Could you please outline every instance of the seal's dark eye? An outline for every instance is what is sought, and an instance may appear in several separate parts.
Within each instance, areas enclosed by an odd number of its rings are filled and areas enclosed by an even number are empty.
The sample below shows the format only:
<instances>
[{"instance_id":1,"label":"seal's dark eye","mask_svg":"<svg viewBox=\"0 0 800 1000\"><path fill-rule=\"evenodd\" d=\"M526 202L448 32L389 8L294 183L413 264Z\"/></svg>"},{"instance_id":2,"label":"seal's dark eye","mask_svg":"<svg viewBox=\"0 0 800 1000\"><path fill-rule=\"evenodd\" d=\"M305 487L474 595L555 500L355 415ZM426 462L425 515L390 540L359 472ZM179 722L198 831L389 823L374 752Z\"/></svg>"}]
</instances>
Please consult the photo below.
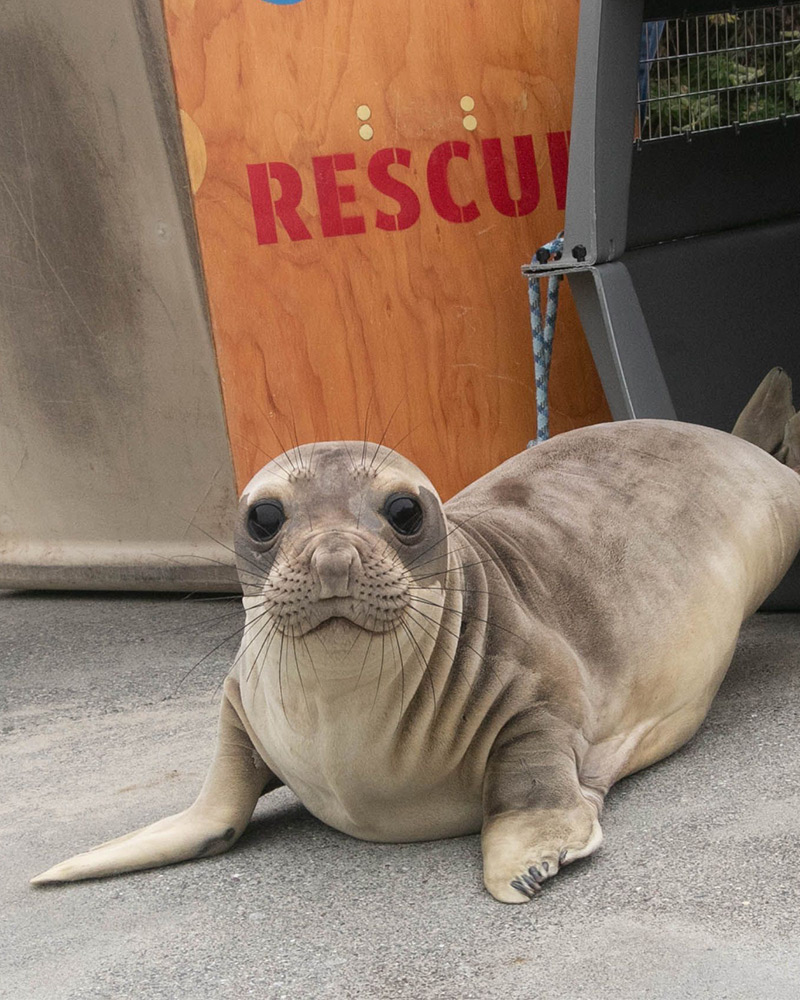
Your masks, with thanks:
<instances>
[{"instance_id":1,"label":"seal's dark eye","mask_svg":"<svg viewBox=\"0 0 800 1000\"><path fill-rule=\"evenodd\" d=\"M247 516L247 529L249 534L255 541L262 542L268 541L275 537L286 519L282 504L276 500L266 500L255 503L250 509Z\"/></svg>"},{"instance_id":2,"label":"seal's dark eye","mask_svg":"<svg viewBox=\"0 0 800 1000\"><path fill-rule=\"evenodd\" d=\"M409 536L418 532L422 526L423 514L421 505L415 497L406 495L393 495L388 498L384 506L384 514L391 527L400 535Z\"/></svg>"}]
</instances>

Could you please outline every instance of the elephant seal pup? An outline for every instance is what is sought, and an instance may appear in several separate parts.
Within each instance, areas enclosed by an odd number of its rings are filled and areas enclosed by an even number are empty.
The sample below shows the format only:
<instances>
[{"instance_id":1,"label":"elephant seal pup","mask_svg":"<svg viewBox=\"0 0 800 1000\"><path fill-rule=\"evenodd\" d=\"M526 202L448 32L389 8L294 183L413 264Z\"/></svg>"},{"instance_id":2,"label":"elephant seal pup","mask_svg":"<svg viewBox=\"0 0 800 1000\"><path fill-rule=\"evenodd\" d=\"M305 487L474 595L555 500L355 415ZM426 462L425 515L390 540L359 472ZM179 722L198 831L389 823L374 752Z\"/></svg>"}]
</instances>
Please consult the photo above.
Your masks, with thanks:
<instances>
[{"instance_id":1,"label":"elephant seal pup","mask_svg":"<svg viewBox=\"0 0 800 1000\"><path fill-rule=\"evenodd\" d=\"M260 794L286 783L317 818L355 837L379 841L427 840L482 831L485 886L498 901L525 902L563 865L594 852L601 841L600 813L605 793L615 781L676 751L698 729L731 659L742 619L756 609L785 572L800 545L800 476L748 441L707 428L665 421L633 421L594 426L565 434L512 458L442 506L430 481L410 462L382 446L338 442L299 447L263 468L243 491L236 546L247 618L241 648L225 685L216 755L198 798L189 809L57 865L32 881L42 883L97 877L221 853L242 835Z\"/></svg>"}]
</instances>

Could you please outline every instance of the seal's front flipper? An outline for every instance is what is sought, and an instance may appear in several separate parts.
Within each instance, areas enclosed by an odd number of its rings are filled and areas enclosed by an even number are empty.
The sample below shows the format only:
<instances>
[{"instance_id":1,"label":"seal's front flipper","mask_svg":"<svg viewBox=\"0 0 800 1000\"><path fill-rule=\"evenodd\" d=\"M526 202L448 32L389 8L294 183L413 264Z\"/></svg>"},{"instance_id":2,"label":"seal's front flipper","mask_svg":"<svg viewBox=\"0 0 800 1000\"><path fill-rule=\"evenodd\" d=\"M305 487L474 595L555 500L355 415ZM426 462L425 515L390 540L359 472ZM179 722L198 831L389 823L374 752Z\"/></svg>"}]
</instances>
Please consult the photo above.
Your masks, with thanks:
<instances>
[{"instance_id":1,"label":"seal's front flipper","mask_svg":"<svg viewBox=\"0 0 800 1000\"><path fill-rule=\"evenodd\" d=\"M581 788L573 755L568 746L548 745L547 737L539 732L526 736L518 736L503 747L494 747L488 763L484 787L484 820L481 837L484 867L484 883L489 892L500 902L524 903L538 893L543 882L557 873L560 867L594 852L603 840L598 817L601 800L598 795Z\"/></svg>"},{"instance_id":2,"label":"seal's front flipper","mask_svg":"<svg viewBox=\"0 0 800 1000\"><path fill-rule=\"evenodd\" d=\"M161 820L115 841L108 842L59 864L31 879L31 885L37 885L103 877L136 870L162 866L198 857L219 853L231 845L236 839L236 827L205 829L191 809Z\"/></svg>"},{"instance_id":3,"label":"seal's front flipper","mask_svg":"<svg viewBox=\"0 0 800 1000\"><path fill-rule=\"evenodd\" d=\"M191 859L219 854L231 847L243 832L252 815L257 800L267 787L280 784L256 751L229 699L225 697L221 708L217 749L214 760L197 800L188 809L108 842L59 864L32 879L34 885L102 877L140 869L157 867Z\"/></svg>"},{"instance_id":4,"label":"seal's front flipper","mask_svg":"<svg viewBox=\"0 0 800 1000\"><path fill-rule=\"evenodd\" d=\"M775 455L781 447L786 425L795 412L792 402L792 381L783 369L777 367L772 369L762 381L738 418L731 433L746 440Z\"/></svg>"},{"instance_id":5,"label":"seal's front flipper","mask_svg":"<svg viewBox=\"0 0 800 1000\"><path fill-rule=\"evenodd\" d=\"M526 809L495 816L485 822L482 832L482 843L484 866L484 884L496 900L509 903L522 903L534 897L545 880L554 876L561 867L594 852L602 843L602 832L595 810L587 802L568 809Z\"/></svg>"}]
</instances>

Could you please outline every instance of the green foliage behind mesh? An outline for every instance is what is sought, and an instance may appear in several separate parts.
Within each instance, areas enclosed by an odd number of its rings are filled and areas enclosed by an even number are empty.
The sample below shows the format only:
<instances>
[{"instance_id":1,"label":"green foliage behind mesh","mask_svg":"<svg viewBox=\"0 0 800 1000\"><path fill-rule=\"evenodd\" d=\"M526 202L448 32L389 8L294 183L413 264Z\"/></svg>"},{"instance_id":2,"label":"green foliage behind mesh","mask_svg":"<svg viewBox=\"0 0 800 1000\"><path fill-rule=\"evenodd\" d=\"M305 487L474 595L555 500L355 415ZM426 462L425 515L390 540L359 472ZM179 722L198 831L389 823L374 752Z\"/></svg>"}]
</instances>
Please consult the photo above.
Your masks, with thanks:
<instances>
[{"instance_id":1,"label":"green foliage behind mesh","mask_svg":"<svg viewBox=\"0 0 800 1000\"><path fill-rule=\"evenodd\" d=\"M800 113L800 16L795 16L799 4L776 10L712 15L667 23L649 73L648 114L642 132L644 137L672 135L772 119Z\"/></svg>"}]
</instances>

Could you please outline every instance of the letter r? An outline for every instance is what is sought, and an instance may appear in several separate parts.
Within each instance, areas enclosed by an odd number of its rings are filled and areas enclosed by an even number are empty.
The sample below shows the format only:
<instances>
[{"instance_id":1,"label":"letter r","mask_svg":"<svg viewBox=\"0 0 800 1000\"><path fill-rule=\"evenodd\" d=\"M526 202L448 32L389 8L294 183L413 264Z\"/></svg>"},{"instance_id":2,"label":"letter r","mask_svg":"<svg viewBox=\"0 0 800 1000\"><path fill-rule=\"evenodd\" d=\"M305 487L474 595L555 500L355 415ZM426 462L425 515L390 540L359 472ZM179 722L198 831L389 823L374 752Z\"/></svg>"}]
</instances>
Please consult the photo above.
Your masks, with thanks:
<instances>
[{"instance_id":1,"label":"letter r","mask_svg":"<svg viewBox=\"0 0 800 1000\"><path fill-rule=\"evenodd\" d=\"M302 182L299 174L291 165L277 161L268 163L247 164L247 170L258 245L278 243L276 216L280 221L292 241L311 239L312 235L297 212L302 196ZM273 202L270 179L277 181L280 186L280 197Z\"/></svg>"}]
</instances>

